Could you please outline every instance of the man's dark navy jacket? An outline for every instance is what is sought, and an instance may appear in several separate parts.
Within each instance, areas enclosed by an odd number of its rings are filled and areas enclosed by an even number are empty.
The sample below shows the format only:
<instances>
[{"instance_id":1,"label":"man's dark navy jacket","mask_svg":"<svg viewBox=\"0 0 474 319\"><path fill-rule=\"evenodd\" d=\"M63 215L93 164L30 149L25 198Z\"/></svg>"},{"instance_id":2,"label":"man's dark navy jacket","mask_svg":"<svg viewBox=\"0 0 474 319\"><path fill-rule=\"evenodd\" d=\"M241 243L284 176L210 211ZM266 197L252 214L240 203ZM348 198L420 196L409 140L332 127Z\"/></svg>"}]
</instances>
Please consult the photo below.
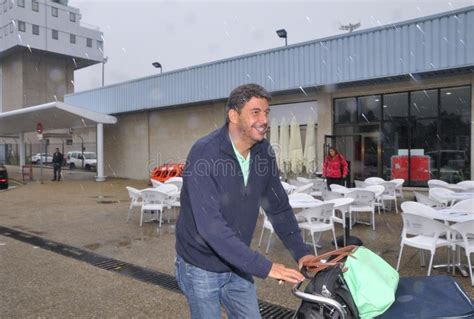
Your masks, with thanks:
<instances>
[{"instance_id":1,"label":"man's dark navy jacket","mask_svg":"<svg viewBox=\"0 0 474 319\"><path fill-rule=\"evenodd\" d=\"M304 244L293 212L289 204L287 195L280 182L275 156L267 140L255 144L251 149L250 170L247 186L244 185L242 173L231 143L227 125L198 140L193 146L189 154L183 176L183 187L181 193L181 206L176 228L176 251L186 262L202 269L214 272L236 272L247 278L254 276L266 278L271 268L271 262L261 254L249 248L259 212L259 206L263 207L279 237L296 260L310 253L309 248Z\"/></svg>"}]
</instances>

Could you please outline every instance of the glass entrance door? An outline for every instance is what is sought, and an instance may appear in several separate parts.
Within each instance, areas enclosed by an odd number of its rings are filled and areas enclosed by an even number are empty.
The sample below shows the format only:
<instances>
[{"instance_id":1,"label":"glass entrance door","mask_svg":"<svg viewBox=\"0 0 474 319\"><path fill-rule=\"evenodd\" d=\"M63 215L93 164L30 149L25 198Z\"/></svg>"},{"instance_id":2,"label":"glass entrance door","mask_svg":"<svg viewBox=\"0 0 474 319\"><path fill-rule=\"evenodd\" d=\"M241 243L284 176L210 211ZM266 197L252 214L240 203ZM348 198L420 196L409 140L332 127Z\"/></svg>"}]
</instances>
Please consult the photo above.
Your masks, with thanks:
<instances>
[{"instance_id":1,"label":"glass entrance door","mask_svg":"<svg viewBox=\"0 0 474 319\"><path fill-rule=\"evenodd\" d=\"M343 135L325 135L325 157L327 154L329 147L334 147L345 157L349 164L350 176L349 184L356 180L363 180L368 177L375 176L381 176L381 147L380 134L376 133L369 133L365 134Z\"/></svg>"}]
</instances>

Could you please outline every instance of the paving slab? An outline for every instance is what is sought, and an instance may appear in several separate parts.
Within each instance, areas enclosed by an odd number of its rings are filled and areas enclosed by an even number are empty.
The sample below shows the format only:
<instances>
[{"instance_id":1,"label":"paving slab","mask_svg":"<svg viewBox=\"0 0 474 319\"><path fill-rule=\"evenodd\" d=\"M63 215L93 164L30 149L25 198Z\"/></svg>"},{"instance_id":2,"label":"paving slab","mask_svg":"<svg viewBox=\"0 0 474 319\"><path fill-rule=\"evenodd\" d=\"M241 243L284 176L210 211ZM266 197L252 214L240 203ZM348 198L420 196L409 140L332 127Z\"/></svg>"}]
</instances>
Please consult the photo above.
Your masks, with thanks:
<instances>
[{"instance_id":1,"label":"paving slab","mask_svg":"<svg viewBox=\"0 0 474 319\"><path fill-rule=\"evenodd\" d=\"M0 299L1 318L8 318L125 318L185 318L189 316L184 296L107 271L89 265L4 236L0 236Z\"/></svg>"}]
</instances>

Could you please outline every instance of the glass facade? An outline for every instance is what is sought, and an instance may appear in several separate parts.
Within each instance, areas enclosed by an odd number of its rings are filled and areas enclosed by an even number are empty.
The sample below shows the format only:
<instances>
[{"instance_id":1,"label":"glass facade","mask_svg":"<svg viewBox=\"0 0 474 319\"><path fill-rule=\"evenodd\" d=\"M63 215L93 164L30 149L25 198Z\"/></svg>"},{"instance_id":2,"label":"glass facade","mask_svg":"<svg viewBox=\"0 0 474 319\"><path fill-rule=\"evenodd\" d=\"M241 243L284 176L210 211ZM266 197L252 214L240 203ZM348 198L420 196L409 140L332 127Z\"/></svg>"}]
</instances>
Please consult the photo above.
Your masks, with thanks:
<instances>
[{"instance_id":1,"label":"glass facade","mask_svg":"<svg viewBox=\"0 0 474 319\"><path fill-rule=\"evenodd\" d=\"M377 175L385 179L404 178L407 186L426 186L429 179L436 178L452 183L471 179L470 165L471 131L471 86L455 87L423 90L336 99L334 101L334 138L347 141L354 136L358 142L348 146L348 153L361 154L352 158L354 167L359 167L353 174L352 179L364 179L369 171L372 176ZM342 154L346 151L341 149Z\"/></svg>"}]
</instances>

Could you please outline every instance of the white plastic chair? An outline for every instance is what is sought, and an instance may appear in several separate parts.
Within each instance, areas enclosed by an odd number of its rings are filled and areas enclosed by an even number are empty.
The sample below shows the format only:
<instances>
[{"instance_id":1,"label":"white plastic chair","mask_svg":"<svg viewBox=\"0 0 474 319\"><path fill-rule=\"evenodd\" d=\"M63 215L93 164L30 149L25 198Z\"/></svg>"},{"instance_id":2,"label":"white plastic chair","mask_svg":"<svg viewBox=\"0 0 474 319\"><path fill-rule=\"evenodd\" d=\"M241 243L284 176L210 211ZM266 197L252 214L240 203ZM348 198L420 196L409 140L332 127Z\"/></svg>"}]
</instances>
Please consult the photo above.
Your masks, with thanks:
<instances>
[{"instance_id":1,"label":"white plastic chair","mask_svg":"<svg viewBox=\"0 0 474 319\"><path fill-rule=\"evenodd\" d=\"M417 202L428 206L434 208L441 208L444 206L443 203L442 203L435 199L427 196L418 192L414 192L415 197Z\"/></svg>"},{"instance_id":2,"label":"white plastic chair","mask_svg":"<svg viewBox=\"0 0 474 319\"><path fill-rule=\"evenodd\" d=\"M172 184L177 186L178 187L178 191L180 192L182 187L183 182L183 178L181 177L173 177L165 181L165 184Z\"/></svg>"},{"instance_id":3,"label":"white plastic chair","mask_svg":"<svg viewBox=\"0 0 474 319\"><path fill-rule=\"evenodd\" d=\"M455 185L463 187L464 188L470 189L474 189L474 181L472 180L467 180L459 182Z\"/></svg>"},{"instance_id":4,"label":"white plastic chair","mask_svg":"<svg viewBox=\"0 0 474 319\"><path fill-rule=\"evenodd\" d=\"M382 186L385 188L382 195L381 196L381 201L383 208L384 210L385 208L385 201L393 201L394 203L396 213L398 214L398 207L396 191L397 184L392 182L384 182L379 184L377 184Z\"/></svg>"},{"instance_id":5,"label":"white plastic chair","mask_svg":"<svg viewBox=\"0 0 474 319\"><path fill-rule=\"evenodd\" d=\"M371 223L373 230L375 230L375 193L371 191L367 190L356 190L350 192L345 195L345 197L354 198L354 202L350 205L349 210L350 215L356 212L355 219L357 223L358 213L367 212L371 213ZM370 223L366 224L370 225Z\"/></svg>"},{"instance_id":6,"label":"white plastic chair","mask_svg":"<svg viewBox=\"0 0 474 319\"><path fill-rule=\"evenodd\" d=\"M162 192L154 188L149 189L145 189L141 191L141 196L143 200L142 207L141 206L140 226L142 226L143 222L144 213L147 211L151 211L156 212L159 216L159 228L162 224L162 216L164 208L167 206L166 201L168 197L168 194Z\"/></svg>"},{"instance_id":7,"label":"white plastic chair","mask_svg":"<svg viewBox=\"0 0 474 319\"><path fill-rule=\"evenodd\" d=\"M343 194L345 194L349 192L350 190L344 186L337 184L331 184L329 187L332 192L337 192Z\"/></svg>"},{"instance_id":8,"label":"white plastic chair","mask_svg":"<svg viewBox=\"0 0 474 319\"><path fill-rule=\"evenodd\" d=\"M170 183L169 184L165 184L159 185L159 186L155 188L161 192L168 194L170 196L172 196L178 193L179 193L179 191L178 186Z\"/></svg>"},{"instance_id":9,"label":"white plastic chair","mask_svg":"<svg viewBox=\"0 0 474 319\"><path fill-rule=\"evenodd\" d=\"M313 185L311 195L317 197L322 197L322 192L327 189L327 183L323 180L319 179L313 181Z\"/></svg>"},{"instance_id":10,"label":"white plastic chair","mask_svg":"<svg viewBox=\"0 0 474 319\"><path fill-rule=\"evenodd\" d=\"M402 212L411 214L423 216L428 218L433 219L432 215L436 214L436 210L433 208L424 204L419 202L410 201L406 201L401 204L401 206Z\"/></svg>"},{"instance_id":11,"label":"white plastic chair","mask_svg":"<svg viewBox=\"0 0 474 319\"><path fill-rule=\"evenodd\" d=\"M159 186L165 184L161 182L153 179L151 179L152 187L155 188Z\"/></svg>"},{"instance_id":12,"label":"white plastic chair","mask_svg":"<svg viewBox=\"0 0 474 319\"><path fill-rule=\"evenodd\" d=\"M457 210L461 210L471 214L474 214L474 198L469 199L463 200L455 204L454 204L452 208Z\"/></svg>"},{"instance_id":13,"label":"white plastic chair","mask_svg":"<svg viewBox=\"0 0 474 319\"><path fill-rule=\"evenodd\" d=\"M456 186L462 192L474 192L474 181L470 180L465 180L467 181L462 181L457 183Z\"/></svg>"},{"instance_id":14,"label":"white plastic chair","mask_svg":"<svg viewBox=\"0 0 474 319\"><path fill-rule=\"evenodd\" d=\"M168 224L170 221L170 215L173 211L173 216L174 214L174 208L176 207L180 208L180 192L178 186L173 183L164 183L156 188L156 190L157 190L168 195L164 203L169 210L168 213Z\"/></svg>"},{"instance_id":15,"label":"white plastic chair","mask_svg":"<svg viewBox=\"0 0 474 319\"><path fill-rule=\"evenodd\" d=\"M260 248L264 233L265 229L269 230L270 232L266 248L265 253L268 254L273 233L274 233L274 230L272 225L266 214L262 208L260 208L260 213L263 214L264 218L261 235L259 240L258 247Z\"/></svg>"},{"instance_id":16,"label":"white plastic chair","mask_svg":"<svg viewBox=\"0 0 474 319\"><path fill-rule=\"evenodd\" d=\"M309 194L312 191L313 183L309 183L304 185L303 185L296 188L294 190L292 193L292 194L297 193L305 193Z\"/></svg>"},{"instance_id":17,"label":"white plastic chair","mask_svg":"<svg viewBox=\"0 0 474 319\"><path fill-rule=\"evenodd\" d=\"M385 190L385 187L381 184L369 184L369 186L367 186L363 189L369 191L374 192L375 198L375 200L374 205L378 208L378 212L380 215L380 207L384 208L384 204L382 200L382 197Z\"/></svg>"},{"instance_id":18,"label":"white plastic chair","mask_svg":"<svg viewBox=\"0 0 474 319\"><path fill-rule=\"evenodd\" d=\"M454 201L445 198L443 195L447 195L452 194L455 192L446 188L436 187L429 189L429 197L434 199L442 203L442 205L446 207L452 205Z\"/></svg>"},{"instance_id":19,"label":"white plastic chair","mask_svg":"<svg viewBox=\"0 0 474 319\"><path fill-rule=\"evenodd\" d=\"M337 242L335 233L335 229L333 220L334 210L334 203L321 203L321 205L311 208L306 209L298 214L300 218L304 218L304 222L298 224L302 230L306 230L310 232L314 249L315 255L317 255L317 244L323 231L332 231L333 235L334 242L337 250ZM315 240L315 233L318 233L317 240Z\"/></svg>"},{"instance_id":20,"label":"white plastic chair","mask_svg":"<svg viewBox=\"0 0 474 319\"><path fill-rule=\"evenodd\" d=\"M374 184L379 184L384 182L386 181L382 178L378 177L369 177L364 180L365 183Z\"/></svg>"},{"instance_id":21,"label":"white plastic chair","mask_svg":"<svg viewBox=\"0 0 474 319\"><path fill-rule=\"evenodd\" d=\"M288 195L288 197L290 200L299 201L310 201L321 202L312 196L308 194L304 193L295 193Z\"/></svg>"},{"instance_id":22,"label":"white plastic chair","mask_svg":"<svg viewBox=\"0 0 474 319\"><path fill-rule=\"evenodd\" d=\"M400 251L397 263L397 272L399 268L404 245L406 245L425 250L429 250L431 255L427 275L430 276L434 256L436 249L440 247L454 246L452 242L448 240L440 238L441 236L445 235L450 231L450 227L438 221L419 215L407 213L402 213L403 225ZM449 260L449 256L450 248L448 251L448 262ZM413 237L408 237L408 235L413 235Z\"/></svg>"},{"instance_id":23,"label":"white plastic chair","mask_svg":"<svg viewBox=\"0 0 474 319\"><path fill-rule=\"evenodd\" d=\"M474 286L474 279L472 269L472 265L470 257L471 254L474 253L474 221L466 221L468 222L457 223L451 226L451 228L458 232L462 236L461 240L456 241L456 245L460 247L464 248L466 255L468 263L468 267L471 280L471 285Z\"/></svg>"},{"instance_id":24,"label":"white plastic chair","mask_svg":"<svg viewBox=\"0 0 474 319\"><path fill-rule=\"evenodd\" d=\"M127 217L127 222L128 224L133 208L137 207L141 207L142 205L141 195L141 191L135 188L128 186L126 186L130 200L130 204Z\"/></svg>"},{"instance_id":25,"label":"white plastic chair","mask_svg":"<svg viewBox=\"0 0 474 319\"><path fill-rule=\"evenodd\" d=\"M438 179L431 179L427 181L428 185L428 186L431 190L431 188L440 187L445 188L449 188L449 183L446 182Z\"/></svg>"},{"instance_id":26,"label":"white plastic chair","mask_svg":"<svg viewBox=\"0 0 474 319\"><path fill-rule=\"evenodd\" d=\"M355 187L358 188L364 188L372 185L374 184L364 182L364 181L357 180L353 181L355 182Z\"/></svg>"},{"instance_id":27,"label":"white plastic chair","mask_svg":"<svg viewBox=\"0 0 474 319\"><path fill-rule=\"evenodd\" d=\"M337 192L334 192L327 190L323 190L322 192L322 196L323 200L330 200L332 199L343 198L344 196L345 195Z\"/></svg>"},{"instance_id":28,"label":"white plastic chair","mask_svg":"<svg viewBox=\"0 0 474 319\"><path fill-rule=\"evenodd\" d=\"M399 198L404 199L403 190L403 185L405 181L404 179L400 178L396 179L393 179L389 181L392 182L396 184L396 193Z\"/></svg>"},{"instance_id":29,"label":"white plastic chair","mask_svg":"<svg viewBox=\"0 0 474 319\"><path fill-rule=\"evenodd\" d=\"M281 183L284 189L289 196L297 187L295 186L282 181L281 182Z\"/></svg>"},{"instance_id":30,"label":"white plastic chair","mask_svg":"<svg viewBox=\"0 0 474 319\"><path fill-rule=\"evenodd\" d=\"M312 180L304 177L298 177L300 176L296 177L296 181L300 183L302 184L300 185L303 185L308 184L313 182Z\"/></svg>"}]
</instances>

